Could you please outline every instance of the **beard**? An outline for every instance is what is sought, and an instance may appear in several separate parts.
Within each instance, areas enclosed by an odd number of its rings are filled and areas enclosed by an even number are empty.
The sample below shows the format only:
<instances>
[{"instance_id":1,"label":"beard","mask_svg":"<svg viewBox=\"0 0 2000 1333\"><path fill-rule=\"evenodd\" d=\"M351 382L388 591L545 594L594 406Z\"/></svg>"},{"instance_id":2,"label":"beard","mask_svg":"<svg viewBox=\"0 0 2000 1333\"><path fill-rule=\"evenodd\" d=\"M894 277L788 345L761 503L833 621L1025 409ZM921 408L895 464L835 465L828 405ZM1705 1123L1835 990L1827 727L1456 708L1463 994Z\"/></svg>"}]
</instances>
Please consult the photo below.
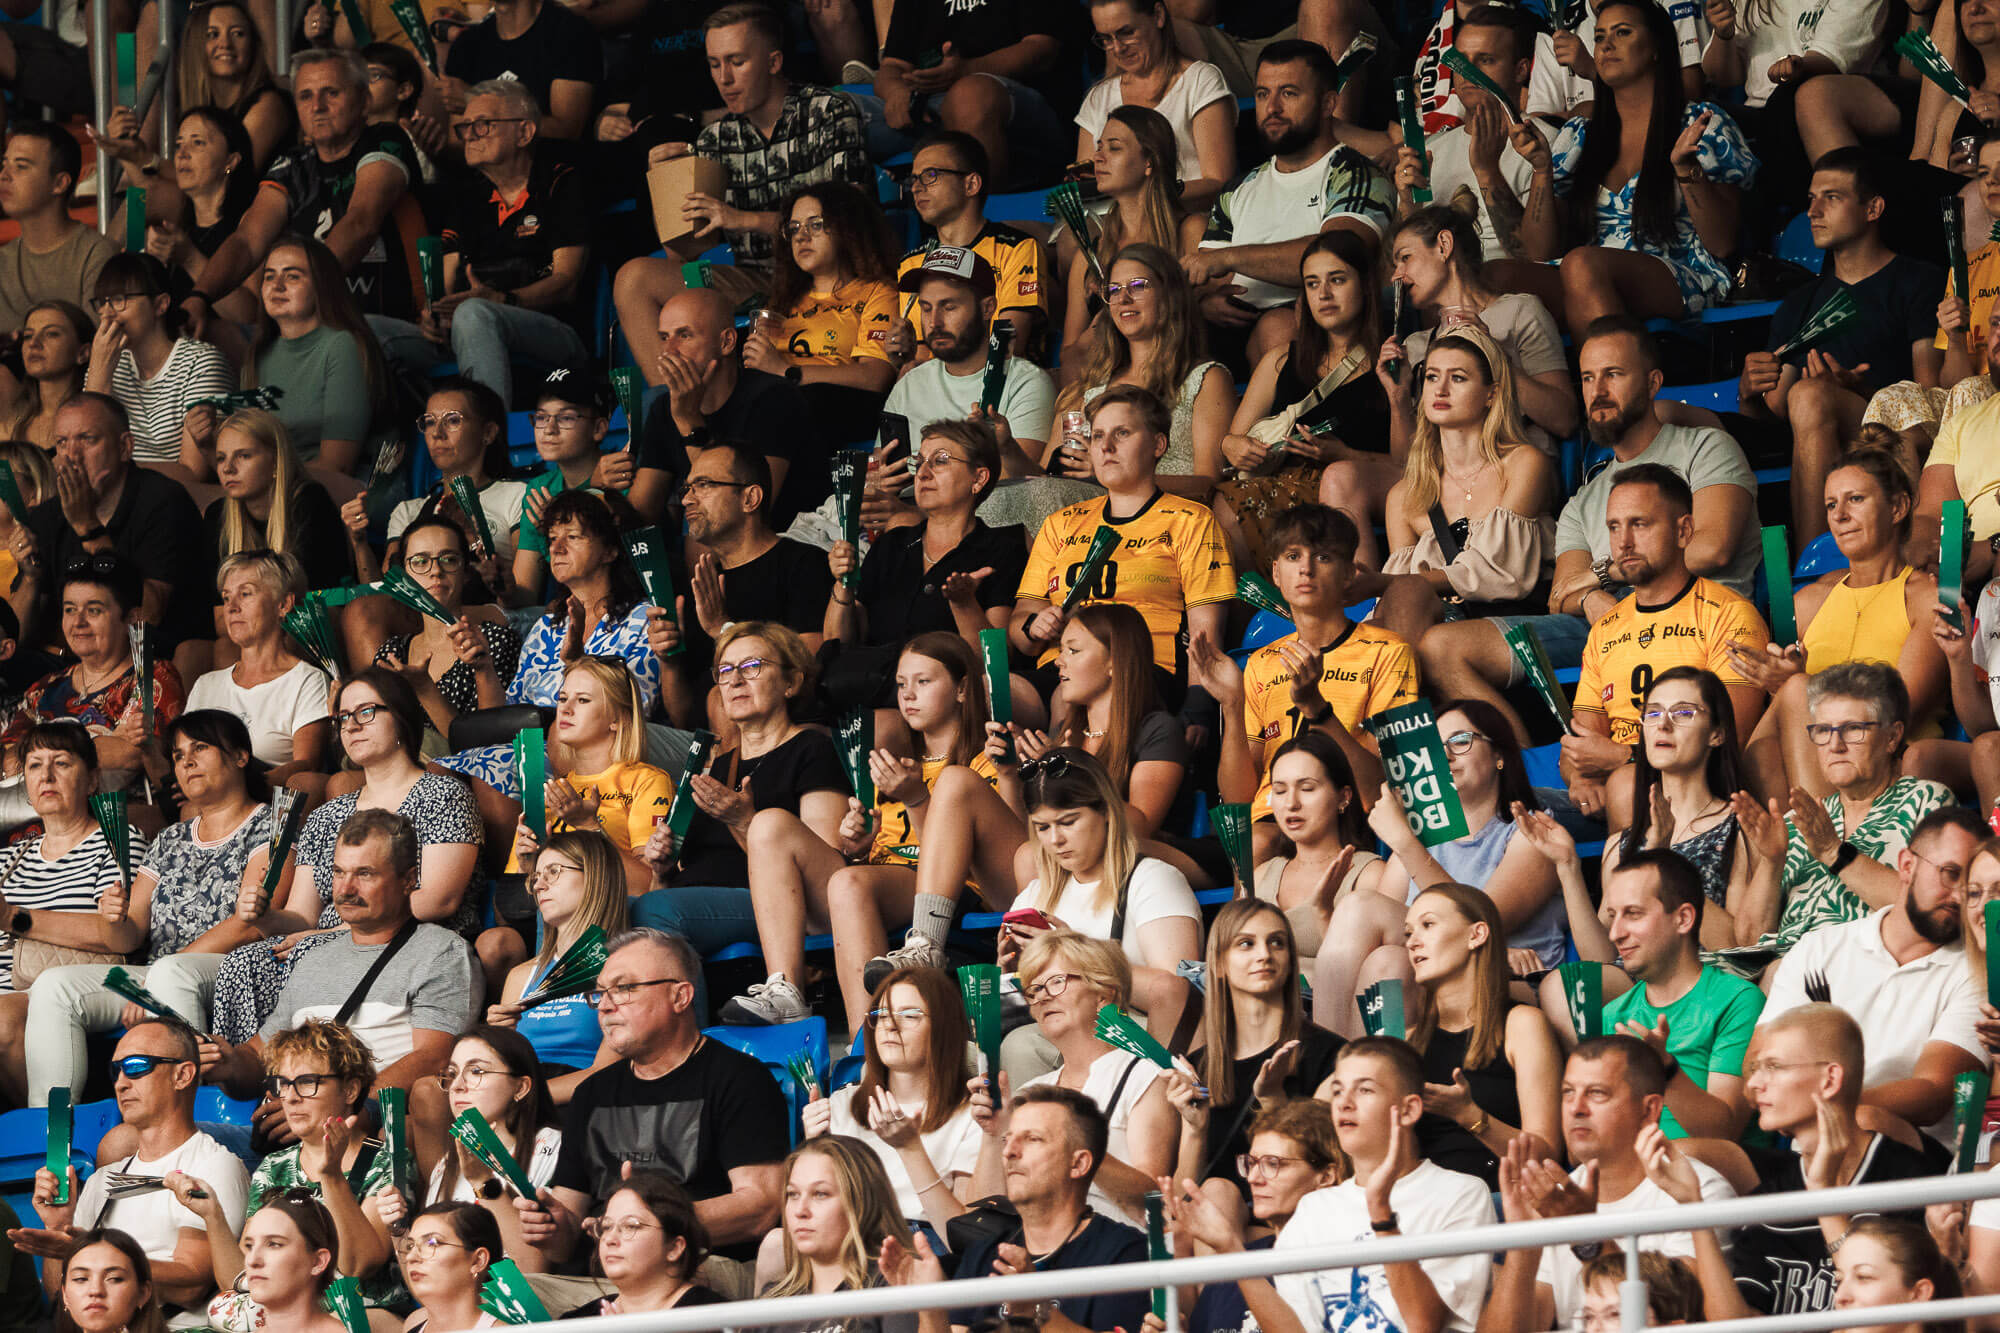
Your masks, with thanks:
<instances>
[{"instance_id":1,"label":"beard","mask_svg":"<svg viewBox=\"0 0 2000 1333\"><path fill-rule=\"evenodd\" d=\"M1587 416L1587 430L1593 442L1602 445L1614 445L1625 437L1633 427L1650 411L1652 406L1649 401L1642 400L1622 407L1613 419L1604 422L1593 415ZM1595 404L1590 408L1594 413Z\"/></svg>"},{"instance_id":2,"label":"beard","mask_svg":"<svg viewBox=\"0 0 2000 1333\"><path fill-rule=\"evenodd\" d=\"M969 328L957 335L947 334L943 329L933 329L926 341L933 357L940 361L950 363L969 357L986 344L985 331L976 328Z\"/></svg>"},{"instance_id":3,"label":"beard","mask_svg":"<svg viewBox=\"0 0 2000 1333\"><path fill-rule=\"evenodd\" d=\"M1959 912L1950 905L1927 913L1917 908L1912 894L1906 893L1903 900L1903 907L1913 929L1924 940L1937 946L1948 946L1959 941L1962 933L1962 924Z\"/></svg>"},{"instance_id":4,"label":"beard","mask_svg":"<svg viewBox=\"0 0 2000 1333\"><path fill-rule=\"evenodd\" d=\"M1320 126L1316 123L1309 125L1290 125L1275 139L1265 136L1274 156L1287 156L1296 154L1312 144L1318 135Z\"/></svg>"}]
</instances>

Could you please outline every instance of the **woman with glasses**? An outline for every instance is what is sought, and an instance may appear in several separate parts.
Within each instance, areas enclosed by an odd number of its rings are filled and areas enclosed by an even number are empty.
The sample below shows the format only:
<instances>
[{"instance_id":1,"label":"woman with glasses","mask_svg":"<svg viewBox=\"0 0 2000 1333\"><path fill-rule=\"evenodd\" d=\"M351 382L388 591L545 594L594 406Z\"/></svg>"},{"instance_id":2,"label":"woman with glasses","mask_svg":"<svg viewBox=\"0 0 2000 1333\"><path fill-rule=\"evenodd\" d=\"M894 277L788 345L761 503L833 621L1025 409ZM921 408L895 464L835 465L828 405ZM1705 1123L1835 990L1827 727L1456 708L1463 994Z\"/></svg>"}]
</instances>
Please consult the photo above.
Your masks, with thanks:
<instances>
[{"instance_id":1,"label":"woman with glasses","mask_svg":"<svg viewBox=\"0 0 2000 1333\"><path fill-rule=\"evenodd\" d=\"M1094 42L1106 55L1106 75L1087 92L1074 122L1079 126L1076 160L1091 160L1106 132L1108 119L1120 108L1151 108L1168 123L1174 144L1172 179L1180 183L1180 196L1188 210L1205 210L1236 175L1235 102L1221 71L1209 62L1189 59L1179 51L1167 7L1158 0L1096 0L1088 7Z\"/></svg>"},{"instance_id":2,"label":"woman with glasses","mask_svg":"<svg viewBox=\"0 0 2000 1333\"><path fill-rule=\"evenodd\" d=\"M408 1232L395 1243L404 1281L419 1307L404 1324L405 1333L420 1333L434 1325L439 1331L489 1328L501 1322L480 1307L480 1289L494 1263L512 1256L524 1257L534 1247L505 1245L494 1211L466 1202L437 1202L419 1211L410 1223ZM395 1197L392 1191L382 1199Z\"/></svg>"},{"instance_id":3,"label":"woman with glasses","mask_svg":"<svg viewBox=\"0 0 2000 1333\"><path fill-rule=\"evenodd\" d=\"M1741 794L1733 804L1743 833L1759 857L1783 867L1774 891L1748 895L1734 915L1739 949L1712 960L1751 976L1783 955L1810 929L1856 919L1899 900L1900 882L1895 866L1914 826L1929 812L1955 803L1951 791L1937 782L1898 774L1910 717L1908 688L1895 669L1883 662L1849 661L1812 674L1806 685L1807 733L1830 794L1818 801L1800 787L1791 788L1788 804L1773 799L1768 808Z\"/></svg>"},{"instance_id":4,"label":"woman with glasses","mask_svg":"<svg viewBox=\"0 0 2000 1333\"><path fill-rule=\"evenodd\" d=\"M519 661L522 640L500 607L489 602L468 604L476 576L465 531L458 521L434 512L415 521L403 531L399 555L403 569L457 619L448 625L428 616L420 616L414 633L390 633L375 654L375 663L403 675L415 691L426 717L425 753L434 757L445 753L452 722L459 714L503 705Z\"/></svg>"},{"instance_id":5,"label":"woman with glasses","mask_svg":"<svg viewBox=\"0 0 2000 1333\"><path fill-rule=\"evenodd\" d=\"M1291 928L1299 972L1311 976L1327 935L1328 920L1339 902L1353 893L1378 890L1388 863L1371 849L1375 840L1368 830L1349 762L1337 744L1322 732L1308 728L1279 748L1271 761L1269 800L1273 818L1284 840L1278 853L1257 864L1253 886L1254 896L1280 909Z\"/></svg>"},{"instance_id":6,"label":"woman with glasses","mask_svg":"<svg viewBox=\"0 0 2000 1333\"><path fill-rule=\"evenodd\" d=\"M699 1282L699 1272L709 1253L708 1233L682 1185L662 1170L636 1169L623 1179L595 1222L596 1253L601 1273L615 1287L615 1296L589 1302L563 1315L565 1319L590 1318L602 1315L637 1314L723 1303L727 1298Z\"/></svg>"},{"instance_id":7,"label":"woman with glasses","mask_svg":"<svg viewBox=\"0 0 2000 1333\"><path fill-rule=\"evenodd\" d=\"M77 1234L59 1265L58 1309L53 1321L56 1333L166 1333L168 1327L154 1289L151 1262L138 1241L124 1230L100 1227Z\"/></svg>"},{"instance_id":8,"label":"woman with glasses","mask_svg":"<svg viewBox=\"0 0 2000 1333\"><path fill-rule=\"evenodd\" d=\"M1373 982L1396 977L1407 984L1415 979L1404 943L1408 908L1426 890L1448 882L1475 886L1491 898L1501 920L1511 973L1537 973L1559 965L1566 954L1556 868L1530 838L1518 837L1517 810L1541 810L1511 729L1497 709L1483 700L1446 701L1439 706L1438 727L1469 832L1466 836L1428 848L1414 835L1391 785L1368 812L1368 824L1391 853L1376 892L1349 894L1334 910L1313 979L1314 1020L1350 1039L1364 1035L1354 997Z\"/></svg>"},{"instance_id":9,"label":"woman with glasses","mask_svg":"<svg viewBox=\"0 0 2000 1333\"><path fill-rule=\"evenodd\" d=\"M49 456L54 454L53 420L60 407L82 390L94 343L95 322L89 314L69 301L44 301L28 309L18 342L23 364L23 377L18 396L9 411L5 432L8 438L29 441Z\"/></svg>"},{"instance_id":10,"label":"woman with glasses","mask_svg":"<svg viewBox=\"0 0 2000 1333\"><path fill-rule=\"evenodd\" d=\"M804 389L827 440L855 440L875 437L881 404L896 375L884 338L899 314L894 283L895 256L881 209L854 187L829 183L793 193L778 208L783 243L778 247L769 300L769 317L756 319L742 346L743 364L753 370L794 378Z\"/></svg>"},{"instance_id":11,"label":"woman with glasses","mask_svg":"<svg viewBox=\"0 0 2000 1333\"><path fill-rule=\"evenodd\" d=\"M254 348L253 381L283 392L274 410L300 453L324 483L352 474L363 460L366 446L391 419L390 380L378 346L349 291L339 262L321 241L291 235L280 239L266 255L259 282L262 312ZM344 499L354 489L349 481L335 496Z\"/></svg>"},{"instance_id":12,"label":"woman with glasses","mask_svg":"<svg viewBox=\"0 0 2000 1333\"><path fill-rule=\"evenodd\" d=\"M866 1144L880 1160L902 1216L912 1226L928 1225L935 1250L949 1220L965 1211L963 1195L977 1164L981 1135L972 1115L965 1071L967 1044L971 1036L960 991L950 972L934 966L896 968L874 989L870 1008L854 1031L861 1034L864 1065L858 1083L807 1103L803 1123L807 1138L831 1134Z\"/></svg>"},{"instance_id":13,"label":"woman with glasses","mask_svg":"<svg viewBox=\"0 0 2000 1333\"><path fill-rule=\"evenodd\" d=\"M340 831L350 815L361 809L396 811L411 820L420 842L419 880L409 902L414 919L442 924L464 934L477 920L477 907L467 892L477 868L485 831L468 785L454 774L427 771L421 759L422 715L410 686L398 674L370 666L342 683L335 697L333 720L343 754L361 773L360 787L333 797L308 815L296 839L294 858L299 870L288 895L265 902L246 892L238 916L265 938L233 951L216 982L214 1030L238 1045L252 1039L271 1012L293 964L330 934L344 930L333 902L333 856Z\"/></svg>"},{"instance_id":14,"label":"woman with glasses","mask_svg":"<svg viewBox=\"0 0 2000 1333\"><path fill-rule=\"evenodd\" d=\"M299 563L309 588L333 588L353 577L355 571L338 508L323 485L309 477L280 420L272 413L252 408L233 412L215 431L214 466L221 494L204 514L206 545L223 560L250 550L284 552Z\"/></svg>"},{"instance_id":15,"label":"woman with glasses","mask_svg":"<svg viewBox=\"0 0 2000 1333\"><path fill-rule=\"evenodd\" d=\"M522 868L532 891L540 927L540 950L506 972L499 1003L489 1008L488 1023L515 1030L529 1043L555 1102L566 1106L576 1086L592 1072L614 1062L617 1056L604 1044L597 1014L583 995L522 1008L519 1001L592 926L600 929L608 940L625 930L628 922L627 886L618 850L602 832L565 832L552 834L546 846L521 857ZM482 940L482 963L494 947Z\"/></svg>"},{"instance_id":16,"label":"woman with glasses","mask_svg":"<svg viewBox=\"0 0 2000 1333\"><path fill-rule=\"evenodd\" d=\"M511 575L527 482L513 478L509 454L509 415L505 401L486 385L459 376L432 383L424 412L415 423L440 477L427 495L404 500L391 511L387 526L389 560L396 559L410 527L421 518L441 514L476 536L481 518L497 549L479 554L474 567L494 597L506 604L513 589ZM469 515L461 509L451 485L459 479L471 484L481 515ZM357 509L351 503L347 512L351 533Z\"/></svg>"},{"instance_id":17,"label":"woman with glasses","mask_svg":"<svg viewBox=\"0 0 2000 1333\"><path fill-rule=\"evenodd\" d=\"M1848 568L1823 575L1795 592L1798 643L1750 651L1733 642L1724 644L1732 666L1773 698L1744 747L1753 789L1772 792L1799 786L1817 799L1828 793L1805 723L1806 676L1845 661L1870 660L1894 663L1908 691L1913 725L1935 737L1934 717L1956 699L1949 659L1954 647L1964 667L1966 638L1933 612L1938 606L1936 575L1921 572L1902 557L1916 506L1915 486L1894 451L1896 437L1884 427L1863 427L1863 433L1880 432L1880 441L1864 437L1827 477L1824 490L1828 529ZM1904 770L1955 785L1971 785L1971 746L1940 740L1913 742ZM1984 702L1986 691L1975 686L1964 691L1969 703Z\"/></svg>"},{"instance_id":18,"label":"woman with glasses","mask_svg":"<svg viewBox=\"0 0 2000 1333\"><path fill-rule=\"evenodd\" d=\"M217 708L245 719L250 731L253 753L268 768L266 779L274 785L294 785L315 796L324 791L332 728L328 706L329 679L323 671L293 654L282 617L299 603L307 586L305 576L293 556L262 549L228 556L215 579L223 602L218 615L237 660L199 677L189 693L189 709Z\"/></svg>"},{"instance_id":19,"label":"woman with glasses","mask_svg":"<svg viewBox=\"0 0 2000 1333\"><path fill-rule=\"evenodd\" d=\"M233 391L237 374L214 344L179 336L181 314L174 302L165 265L147 253L124 253L111 256L95 279L91 307L98 317L84 389L113 397L124 407L131 422L133 459L143 464L178 464L168 475L199 480L211 475L217 412L213 406L200 406L199 400Z\"/></svg>"},{"instance_id":20,"label":"woman with glasses","mask_svg":"<svg viewBox=\"0 0 2000 1333\"><path fill-rule=\"evenodd\" d=\"M758 1293L765 1298L859 1290L887 1285L876 1263L888 1239L907 1246L911 1236L880 1158L857 1138L823 1134L799 1145L785 1161L780 1231L782 1243L778 1275ZM848 1333L915 1333L915 1314L862 1316L843 1321ZM775 1333L810 1333L821 1321L771 1325Z\"/></svg>"},{"instance_id":21,"label":"woman with glasses","mask_svg":"<svg viewBox=\"0 0 2000 1333\"><path fill-rule=\"evenodd\" d=\"M481 1026L459 1037L444 1070L434 1077L443 1090L452 1120L476 1108L510 1157L539 1189L552 1177L560 1149L562 1134L547 1083L537 1065L537 1053L520 1033L503 1027ZM523 1240L510 1188L453 1138L431 1174L425 1194L430 1206L415 1214L418 1219L441 1208L466 1207L487 1213L505 1244L493 1257L510 1257L527 1272L545 1271L547 1259L537 1248ZM422 1200L405 1200L393 1187L374 1190L370 1203L386 1226L396 1229Z\"/></svg>"},{"instance_id":22,"label":"woman with glasses","mask_svg":"<svg viewBox=\"0 0 2000 1333\"><path fill-rule=\"evenodd\" d=\"M754 828L769 811L792 817L830 849L838 848L851 790L832 740L825 731L804 727L793 718L793 707L807 694L813 659L798 635L781 625L751 620L730 626L717 641L714 670L719 710L736 732L734 744L712 755L687 784L696 808L686 835L677 841L666 823L656 824L643 854L654 869L653 890L632 902L632 924L680 932L700 954L758 937L748 858ZM803 1010L805 1002L792 979L776 976L750 987L745 1002L769 999L772 1009ZM752 1023L765 1006L753 1004L745 1013Z\"/></svg>"}]
</instances>

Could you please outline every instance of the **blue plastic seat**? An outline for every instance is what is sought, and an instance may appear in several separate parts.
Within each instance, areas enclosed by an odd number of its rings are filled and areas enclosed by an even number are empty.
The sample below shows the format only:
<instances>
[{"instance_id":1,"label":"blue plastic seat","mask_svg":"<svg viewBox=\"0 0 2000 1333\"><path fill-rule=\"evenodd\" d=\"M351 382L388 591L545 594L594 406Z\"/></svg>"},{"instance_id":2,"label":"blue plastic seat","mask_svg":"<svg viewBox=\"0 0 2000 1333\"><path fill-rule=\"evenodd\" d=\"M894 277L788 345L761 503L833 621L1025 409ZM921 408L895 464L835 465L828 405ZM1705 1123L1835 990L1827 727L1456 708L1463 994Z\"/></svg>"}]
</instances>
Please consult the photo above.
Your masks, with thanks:
<instances>
[{"instance_id":1,"label":"blue plastic seat","mask_svg":"<svg viewBox=\"0 0 2000 1333\"><path fill-rule=\"evenodd\" d=\"M204 1085L198 1092L195 1113L196 1121L204 1123L216 1123L241 1126L251 1124L258 1103L257 1099L239 1099L230 1097L219 1088Z\"/></svg>"},{"instance_id":2,"label":"blue plastic seat","mask_svg":"<svg viewBox=\"0 0 2000 1333\"><path fill-rule=\"evenodd\" d=\"M1849 561L1839 550L1831 534L1823 533L1810 542L1798 558L1793 573L1795 581L1815 579L1828 573L1848 569Z\"/></svg>"},{"instance_id":3,"label":"blue plastic seat","mask_svg":"<svg viewBox=\"0 0 2000 1333\"><path fill-rule=\"evenodd\" d=\"M1739 409L1738 382L1734 377L1701 384L1670 386L1663 388L1658 397L1720 412L1734 412Z\"/></svg>"},{"instance_id":4,"label":"blue plastic seat","mask_svg":"<svg viewBox=\"0 0 2000 1333\"><path fill-rule=\"evenodd\" d=\"M1024 192L989 196L986 201L985 215L989 221L1046 223L1048 219L1046 209L1048 190L1035 190Z\"/></svg>"},{"instance_id":5,"label":"blue plastic seat","mask_svg":"<svg viewBox=\"0 0 2000 1333\"><path fill-rule=\"evenodd\" d=\"M755 1057L768 1065L783 1067L791 1055L803 1052L810 1058L815 1075L824 1089L830 1062L830 1049L827 1023L823 1017L813 1016L790 1023L772 1026L740 1026L720 1025L704 1029L706 1035L732 1048Z\"/></svg>"},{"instance_id":6,"label":"blue plastic seat","mask_svg":"<svg viewBox=\"0 0 2000 1333\"><path fill-rule=\"evenodd\" d=\"M1778 236L1773 250L1778 258L1797 264L1816 274L1821 271L1825 253L1813 242L1809 218L1802 212L1791 219Z\"/></svg>"}]
</instances>

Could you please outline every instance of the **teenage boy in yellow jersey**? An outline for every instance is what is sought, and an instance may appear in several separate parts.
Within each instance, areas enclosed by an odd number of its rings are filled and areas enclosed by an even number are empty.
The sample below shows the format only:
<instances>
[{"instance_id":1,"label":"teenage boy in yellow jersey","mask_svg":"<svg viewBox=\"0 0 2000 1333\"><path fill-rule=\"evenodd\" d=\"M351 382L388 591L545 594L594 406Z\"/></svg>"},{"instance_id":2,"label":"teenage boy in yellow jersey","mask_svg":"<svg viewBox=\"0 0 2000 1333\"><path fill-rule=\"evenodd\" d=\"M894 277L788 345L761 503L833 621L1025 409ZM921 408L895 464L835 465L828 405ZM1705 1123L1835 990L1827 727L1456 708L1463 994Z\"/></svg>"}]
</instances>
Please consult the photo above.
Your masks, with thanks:
<instances>
[{"instance_id":1,"label":"teenage boy in yellow jersey","mask_svg":"<svg viewBox=\"0 0 2000 1333\"><path fill-rule=\"evenodd\" d=\"M1035 537L1017 595L1009 632L1014 648L1048 669L1035 675L1045 698L1054 690L1056 645L1065 618L1058 607L1077 577L1091 540L1101 525L1114 527L1122 539L1083 600L1124 602L1141 612L1151 632L1156 675L1170 707L1178 707L1183 689L1183 633L1222 641L1228 603L1233 600L1235 575L1221 530L1208 507L1162 491L1155 481L1155 466L1169 445L1170 411L1153 394L1137 386L1113 385L1090 406L1090 456L1094 476L1108 494L1067 507L1046 520Z\"/></svg>"},{"instance_id":2,"label":"teenage boy in yellow jersey","mask_svg":"<svg viewBox=\"0 0 2000 1333\"><path fill-rule=\"evenodd\" d=\"M1383 780L1376 743L1360 724L1367 717L1417 698L1418 670L1415 652L1401 637L1374 625L1351 622L1343 611L1353 581L1358 532L1347 514L1316 502L1295 506L1277 517L1271 532L1272 581L1291 608L1297 631L1259 648L1240 671L1214 640L1198 639L1190 647L1190 679L1219 700L1223 721L1217 781L1225 801L1253 803L1253 820L1269 816L1269 755L1306 728L1320 729L1337 743L1354 771L1356 790L1371 797ZM1274 822L1256 824L1259 843L1275 843L1279 836Z\"/></svg>"},{"instance_id":3,"label":"teenage boy in yellow jersey","mask_svg":"<svg viewBox=\"0 0 2000 1333\"><path fill-rule=\"evenodd\" d=\"M1750 601L1713 581L1690 574L1684 554L1693 532L1693 495L1681 475L1660 464L1641 464L1622 471L1611 492L1606 511L1615 576L1634 590L1593 625L1585 645L1574 705L1575 732L1562 740L1562 769L1577 807L1586 815L1603 816L1608 799L1615 802L1614 827L1630 819L1632 747L1640 737L1639 704L1652 679L1672 666L1695 666L1715 673L1728 689L1739 737L1749 735L1768 697L1734 668L1725 646L1732 641L1760 654L1769 640L1768 628Z\"/></svg>"}]
</instances>

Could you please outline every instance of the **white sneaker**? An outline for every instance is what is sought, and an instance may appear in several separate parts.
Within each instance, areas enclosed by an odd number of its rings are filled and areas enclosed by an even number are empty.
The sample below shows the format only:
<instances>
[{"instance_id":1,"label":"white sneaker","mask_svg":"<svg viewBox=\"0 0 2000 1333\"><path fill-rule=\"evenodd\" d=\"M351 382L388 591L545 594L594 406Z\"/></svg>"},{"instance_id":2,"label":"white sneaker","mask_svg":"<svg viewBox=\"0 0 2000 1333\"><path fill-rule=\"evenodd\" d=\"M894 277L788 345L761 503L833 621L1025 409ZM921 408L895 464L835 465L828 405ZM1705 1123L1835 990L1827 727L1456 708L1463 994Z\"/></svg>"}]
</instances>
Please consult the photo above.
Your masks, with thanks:
<instances>
[{"instance_id":1,"label":"white sneaker","mask_svg":"<svg viewBox=\"0 0 2000 1333\"><path fill-rule=\"evenodd\" d=\"M849 60L842 66L840 81L844 84L874 84L877 74L876 69L859 60Z\"/></svg>"},{"instance_id":2,"label":"white sneaker","mask_svg":"<svg viewBox=\"0 0 2000 1333\"><path fill-rule=\"evenodd\" d=\"M766 982L751 985L745 995L732 998L721 1007L720 1016L727 1023L756 1026L778 1025L800 1020L809 1016L810 1011L800 990L781 973L770 976Z\"/></svg>"},{"instance_id":3,"label":"white sneaker","mask_svg":"<svg viewBox=\"0 0 2000 1333\"><path fill-rule=\"evenodd\" d=\"M903 945L869 961L864 970L864 985L871 995L891 972L904 968L933 968L944 970L948 968L948 959L944 949L923 935L911 934Z\"/></svg>"}]
</instances>

